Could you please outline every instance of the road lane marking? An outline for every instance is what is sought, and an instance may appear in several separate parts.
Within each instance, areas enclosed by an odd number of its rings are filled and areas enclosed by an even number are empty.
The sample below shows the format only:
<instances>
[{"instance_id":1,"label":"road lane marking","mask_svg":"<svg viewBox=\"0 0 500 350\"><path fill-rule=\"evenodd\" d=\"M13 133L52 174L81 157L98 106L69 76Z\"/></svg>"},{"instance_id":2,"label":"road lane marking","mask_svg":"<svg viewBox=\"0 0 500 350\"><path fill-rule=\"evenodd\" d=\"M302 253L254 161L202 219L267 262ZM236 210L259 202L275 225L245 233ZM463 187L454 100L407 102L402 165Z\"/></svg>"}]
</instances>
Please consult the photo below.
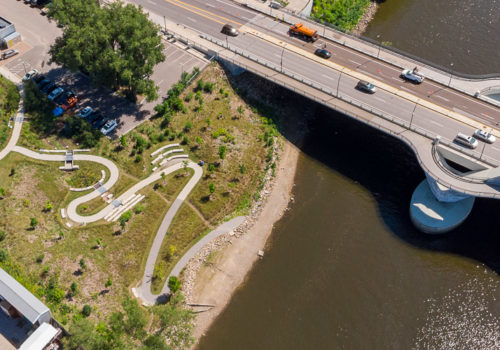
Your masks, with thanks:
<instances>
[{"instance_id":1,"label":"road lane marking","mask_svg":"<svg viewBox=\"0 0 500 350\"><path fill-rule=\"evenodd\" d=\"M156 5L158 4L154 1L150 0L148 0L148 3L155 5Z\"/></svg>"},{"instance_id":2,"label":"road lane marking","mask_svg":"<svg viewBox=\"0 0 500 350\"><path fill-rule=\"evenodd\" d=\"M441 99L445 101L450 102L450 100L444 97L437 95L435 95L435 97Z\"/></svg>"},{"instance_id":3,"label":"road lane marking","mask_svg":"<svg viewBox=\"0 0 500 350\"><path fill-rule=\"evenodd\" d=\"M359 65L360 65L364 64L350 59L347 60L353 63Z\"/></svg>"},{"instance_id":4,"label":"road lane marking","mask_svg":"<svg viewBox=\"0 0 500 350\"><path fill-rule=\"evenodd\" d=\"M380 101L385 103L386 101L383 99L379 97L375 96L373 98Z\"/></svg>"},{"instance_id":5,"label":"road lane marking","mask_svg":"<svg viewBox=\"0 0 500 350\"><path fill-rule=\"evenodd\" d=\"M186 18L191 21L196 23L197 21L196 20L192 18L187 16Z\"/></svg>"},{"instance_id":6,"label":"road lane marking","mask_svg":"<svg viewBox=\"0 0 500 350\"><path fill-rule=\"evenodd\" d=\"M325 74L321 74L322 76L328 79L336 81L339 79L337 79Z\"/></svg>"},{"instance_id":7,"label":"road lane marking","mask_svg":"<svg viewBox=\"0 0 500 350\"><path fill-rule=\"evenodd\" d=\"M481 113L481 115L492 120L494 120L494 118L484 113Z\"/></svg>"},{"instance_id":8,"label":"road lane marking","mask_svg":"<svg viewBox=\"0 0 500 350\"><path fill-rule=\"evenodd\" d=\"M493 146L491 148L496 150L499 151L500 151L500 149Z\"/></svg>"},{"instance_id":9,"label":"road lane marking","mask_svg":"<svg viewBox=\"0 0 500 350\"><path fill-rule=\"evenodd\" d=\"M429 122L440 127L444 127L444 125L437 122L433 120L430 120Z\"/></svg>"},{"instance_id":10,"label":"road lane marking","mask_svg":"<svg viewBox=\"0 0 500 350\"><path fill-rule=\"evenodd\" d=\"M209 3L206 3L206 6L214 8L215 8L217 7Z\"/></svg>"},{"instance_id":11,"label":"road lane marking","mask_svg":"<svg viewBox=\"0 0 500 350\"><path fill-rule=\"evenodd\" d=\"M199 13L198 13L194 10L193 9L195 9L202 12L207 14L207 15L219 18L236 24L241 26L244 24L235 21L223 16L218 15L212 12L208 11L205 10L190 4L184 2L180 0L164 0L172 4L176 5L194 13L196 13L200 15L203 15ZM216 21L218 21L212 18L211 18L212 20ZM190 9L186 7L190 7L191 9ZM220 22L218 23L222 23L224 22Z\"/></svg>"}]
</instances>

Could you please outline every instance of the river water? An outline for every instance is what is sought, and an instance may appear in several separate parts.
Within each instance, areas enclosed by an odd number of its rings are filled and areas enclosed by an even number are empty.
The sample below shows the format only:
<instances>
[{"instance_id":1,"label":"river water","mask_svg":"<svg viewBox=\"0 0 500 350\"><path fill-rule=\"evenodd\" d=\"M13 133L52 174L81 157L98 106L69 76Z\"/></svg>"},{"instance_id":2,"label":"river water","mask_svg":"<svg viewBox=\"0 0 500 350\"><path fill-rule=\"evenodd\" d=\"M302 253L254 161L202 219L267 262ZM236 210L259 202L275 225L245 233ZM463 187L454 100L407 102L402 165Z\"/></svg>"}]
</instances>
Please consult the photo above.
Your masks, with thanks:
<instances>
[{"instance_id":1,"label":"river water","mask_svg":"<svg viewBox=\"0 0 500 350\"><path fill-rule=\"evenodd\" d=\"M411 224L408 212L412 190L425 178L411 150L399 141L318 105L313 118L308 121L309 132L304 142L295 181L294 200L288 212L275 226L264 258L256 264L244 286L237 291L227 308L200 341L199 349L229 350L238 349L477 349L483 350L500 349L500 263L499 219L500 201L478 199L470 216L462 226L447 235L429 236L419 233ZM407 29L407 33L418 33L413 23L403 26L401 17L375 18L373 26L379 21L389 33L391 27L384 21L393 22L393 30ZM426 0L389 1L382 6L393 6L394 14L406 7L418 7L420 3L433 3ZM446 2L460 4L454 1L433 0L447 8ZM466 50L467 41L461 49L456 48L455 54ZM495 1L473 1L492 5ZM495 44L500 48L500 39L497 35ZM397 41L384 36L383 40ZM447 23L437 19L435 23Z\"/></svg>"}]
</instances>

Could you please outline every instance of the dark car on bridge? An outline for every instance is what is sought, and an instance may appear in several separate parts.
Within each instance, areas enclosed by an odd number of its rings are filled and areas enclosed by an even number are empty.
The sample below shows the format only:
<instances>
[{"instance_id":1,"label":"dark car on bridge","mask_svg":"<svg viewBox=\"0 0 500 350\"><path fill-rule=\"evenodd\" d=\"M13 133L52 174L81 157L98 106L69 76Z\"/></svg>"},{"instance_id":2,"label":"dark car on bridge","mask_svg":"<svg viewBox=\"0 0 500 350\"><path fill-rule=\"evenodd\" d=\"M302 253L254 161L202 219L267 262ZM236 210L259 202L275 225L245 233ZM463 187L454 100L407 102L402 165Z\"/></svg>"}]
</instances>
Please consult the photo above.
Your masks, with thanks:
<instances>
[{"instance_id":1,"label":"dark car on bridge","mask_svg":"<svg viewBox=\"0 0 500 350\"><path fill-rule=\"evenodd\" d=\"M331 51L328 51L330 50L319 48L321 49L317 49L315 52L316 55L326 59L328 59L332 56Z\"/></svg>"},{"instance_id":2,"label":"dark car on bridge","mask_svg":"<svg viewBox=\"0 0 500 350\"><path fill-rule=\"evenodd\" d=\"M235 37L239 35L239 31L235 28L232 26L228 24L225 24L222 29L221 32L222 33L230 36L234 36Z\"/></svg>"}]
</instances>

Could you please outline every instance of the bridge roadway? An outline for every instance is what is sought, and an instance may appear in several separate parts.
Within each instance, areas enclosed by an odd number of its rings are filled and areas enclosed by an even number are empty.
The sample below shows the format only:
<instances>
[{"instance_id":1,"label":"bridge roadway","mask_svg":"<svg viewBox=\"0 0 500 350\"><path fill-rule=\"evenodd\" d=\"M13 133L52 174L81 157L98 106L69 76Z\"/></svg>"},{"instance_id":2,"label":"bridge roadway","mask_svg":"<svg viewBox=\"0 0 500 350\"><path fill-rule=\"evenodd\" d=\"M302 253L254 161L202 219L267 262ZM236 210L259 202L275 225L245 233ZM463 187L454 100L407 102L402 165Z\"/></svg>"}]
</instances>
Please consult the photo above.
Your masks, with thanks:
<instances>
[{"instance_id":1,"label":"bridge roadway","mask_svg":"<svg viewBox=\"0 0 500 350\"><path fill-rule=\"evenodd\" d=\"M440 135L451 142L459 131L471 135L478 126L484 126L488 130L495 129L500 121L500 109L485 102L427 79L422 84L418 85L403 81L399 76L400 69L330 41L321 39L315 43L306 43L287 34L288 26L263 15L226 0L218 0L207 2L196 0L132 0L150 12L160 16L164 16L171 21L182 24L199 32L207 34L227 44L231 48L244 51L283 69L354 101L369 105L373 108L411 123L433 134ZM358 79L349 76L329 67L325 61L304 56L304 52L313 53L315 48L324 45L334 54L330 61L362 75L377 85L381 83L410 94L437 107L460 114L473 123L458 122L420 105L416 106L413 101L395 95L391 92L380 89L375 95L369 95L354 89ZM482 156L494 163L500 163L500 145L487 145L482 143L473 153L478 157ZM219 32L225 22L238 26L242 25L243 33L237 37L227 37ZM278 45L245 32L245 28L265 34L276 39Z\"/></svg>"}]
</instances>

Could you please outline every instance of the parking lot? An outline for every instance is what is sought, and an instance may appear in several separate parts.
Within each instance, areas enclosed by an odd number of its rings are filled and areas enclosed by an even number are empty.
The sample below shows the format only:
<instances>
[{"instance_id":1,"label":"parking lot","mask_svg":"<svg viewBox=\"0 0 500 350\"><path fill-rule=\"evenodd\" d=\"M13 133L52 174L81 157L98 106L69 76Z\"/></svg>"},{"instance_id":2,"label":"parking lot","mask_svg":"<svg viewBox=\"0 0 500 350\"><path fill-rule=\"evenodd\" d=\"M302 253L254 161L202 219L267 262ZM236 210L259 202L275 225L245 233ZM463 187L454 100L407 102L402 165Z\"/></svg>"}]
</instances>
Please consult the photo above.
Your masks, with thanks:
<instances>
[{"instance_id":1,"label":"parking lot","mask_svg":"<svg viewBox=\"0 0 500 350\"><path fill-rule=\"evenodd\" d=\"M39 8L31 7L20 0L3 0L6 4L2 15L14 24L17 30L21 35L22 41L11 48L19 50L19 54L6 60L0 61L0 66L3 66L20 77L32 69L36 69L67 91L72 91L80 98L77 107L72 111L77 111L87 105L95 109L99 109L104 116L118 121L118 127L114 134L119 136L131 130L152 115L153 108L162 99L148 103L144 101L134 104L104 88L97 89L93 87L88 77L80 73L72 73L54 64L48 65L50 57L48 53L50 46L58 36L62 35L62 31L54 22L50 22L45 16L41 15ZM165 46L164 53L166 57L165 61L156 66L152 77L160 89L159 94L161 98L180 77L183 70L190 72L194 67L204 68L207 60L191 49L180 46L179 43L172 43L164 41Z\"/></svg>"}]
</instances>

